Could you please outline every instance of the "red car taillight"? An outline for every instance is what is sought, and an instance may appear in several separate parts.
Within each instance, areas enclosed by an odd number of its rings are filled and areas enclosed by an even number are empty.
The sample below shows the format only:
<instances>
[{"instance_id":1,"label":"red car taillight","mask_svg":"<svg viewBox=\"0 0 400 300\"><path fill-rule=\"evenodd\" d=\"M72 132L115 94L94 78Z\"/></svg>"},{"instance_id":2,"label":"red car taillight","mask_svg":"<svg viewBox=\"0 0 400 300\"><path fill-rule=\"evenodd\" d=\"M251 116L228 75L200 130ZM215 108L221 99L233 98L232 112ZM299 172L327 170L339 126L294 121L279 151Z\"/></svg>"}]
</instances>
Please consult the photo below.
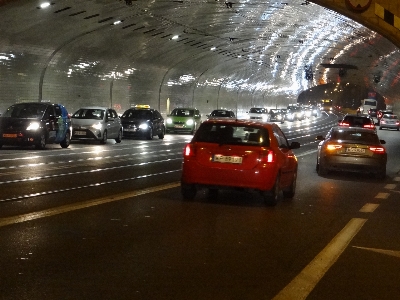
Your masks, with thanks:
<instances>
[{"instance_id":1,"label":"red car taillight","mask_svg":"<svg viewBox=\"0 0 400 300\"><path fill-rule=\"evenodd\" d=\"M184 157L194 157L195 155L195 149L193 144L187 144L184 149L183 153Z\"/></svg>"},{"instance_id":2,"label":"red car taillight","mask_svg":"<svg viewBox=\"0 0 400 300\"><path fill-rule=\"evenodd\" d=\"M375 127L375 125L371 124L367 124L363 125L363 128L372 129L376 128Z\"/></svg>"},{"instance_id":3,"label":"red car taillight","mask_svg":"<svg viewBox=\"0 0 400 300\"><path fill-rule=\"evenodd\" d=\"M375 153L382 154L386 153L385 152L385 148L384 147L376 146L371 146L370 145L369 150Z\"/></svg>"},{"instance_id":4,"label":"red car taillight","mask_svg":"<svg viewBox=\"0 0 400 300\"><path fill-rule=\"evenodd\" d=\"M260 162L267 163L272 163L276 161L276 157L274 152L271 150L265 150L260 153Z\"/></svg>"},{"instance_id":5,"label":"red car taillight","mask_svg":"<svg viewBox=\"0 0 400 300\"><path fill-rule=\"evenodd\" d=\"M350 124L345 122L340 122L339 125L342 126L348 126L346 127L350 126Z\"/></svg>"}]
</instances>

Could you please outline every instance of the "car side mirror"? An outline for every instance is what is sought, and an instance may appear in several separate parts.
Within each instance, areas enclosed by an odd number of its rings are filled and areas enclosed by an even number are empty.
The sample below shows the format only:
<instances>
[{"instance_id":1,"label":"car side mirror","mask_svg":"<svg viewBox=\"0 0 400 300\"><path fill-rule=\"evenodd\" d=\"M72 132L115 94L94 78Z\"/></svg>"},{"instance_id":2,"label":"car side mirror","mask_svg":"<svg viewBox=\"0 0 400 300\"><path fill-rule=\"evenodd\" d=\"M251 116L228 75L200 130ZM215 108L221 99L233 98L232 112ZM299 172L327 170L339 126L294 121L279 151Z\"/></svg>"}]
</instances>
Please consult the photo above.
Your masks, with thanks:
<instances>
[{"instance_id":1,"label":"car side mirror","mask_svg":"<svg viewBox=\"0 0 400 300\"><path fill-rule=\"evenodd\" d=\"M386 144L386 141L384 140L380 140L381 145L382 144Z\"/></svg>"},{"instance_id":2,"label":"car side mirror","mask_svg":"<svg viewBox=\"0 0 400 300\"><path fill-rule=\"evenodd\" d=\"M316 138L316 140L319 140L322 141L326 139L321 135L318 135Z\"/></svg>"},{"instance_id":3,"label":"car side mirror","mask_svg":"<svg viewBox=\"0 0 400 300\"><path fill-rule=\"evenodd\" d=\"M300 143L298 142L292 142L290 145L290 149L296 149L300 148Z\"/></svg>"}]
</instances>

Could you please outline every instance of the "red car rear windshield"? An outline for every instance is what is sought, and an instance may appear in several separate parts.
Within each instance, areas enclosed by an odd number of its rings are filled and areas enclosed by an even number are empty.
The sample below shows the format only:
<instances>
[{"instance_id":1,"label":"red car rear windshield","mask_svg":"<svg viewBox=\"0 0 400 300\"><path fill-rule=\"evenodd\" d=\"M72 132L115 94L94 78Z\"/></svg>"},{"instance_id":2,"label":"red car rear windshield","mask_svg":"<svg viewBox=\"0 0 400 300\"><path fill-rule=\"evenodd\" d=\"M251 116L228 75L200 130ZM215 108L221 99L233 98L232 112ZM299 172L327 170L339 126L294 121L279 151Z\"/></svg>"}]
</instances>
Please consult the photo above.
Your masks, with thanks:
<instances>
[{"instance_id":1,"label":"red car rear windshield","mask_svg":"<svg viewBox=\"0 0 400 300\"><path fill-rule=\"evenodd\" d=\"M270 146L268 130L261 127L246 126L238 125L237 126L229 124L213 124L202 124L198 130L194 138L193 142L202 142L222 144L228 144L254 146Z\"/></svg>"}]
</instances>

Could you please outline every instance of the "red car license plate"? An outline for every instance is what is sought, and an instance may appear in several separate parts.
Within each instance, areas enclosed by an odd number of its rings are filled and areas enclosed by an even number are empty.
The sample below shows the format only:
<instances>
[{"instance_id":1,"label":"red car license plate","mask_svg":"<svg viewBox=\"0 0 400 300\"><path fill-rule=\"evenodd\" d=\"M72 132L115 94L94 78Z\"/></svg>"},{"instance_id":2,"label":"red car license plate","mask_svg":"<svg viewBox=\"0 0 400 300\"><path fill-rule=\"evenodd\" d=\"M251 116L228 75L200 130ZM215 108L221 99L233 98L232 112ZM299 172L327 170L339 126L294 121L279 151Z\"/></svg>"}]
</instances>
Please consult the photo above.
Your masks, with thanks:
<instances>
[{"instance_id":1,"label":"red car license plate","mask_svg":"<svg viewBox=\"0 0 400 300\"><path fill-rule=\"evenodd\" d=\"M213 160L214 162L225 163L230 163L241 164L242 162L242 157L236 156L228 156L220 155L216 154L215 156L214 154Z\"/></svg>"}]
</instances>

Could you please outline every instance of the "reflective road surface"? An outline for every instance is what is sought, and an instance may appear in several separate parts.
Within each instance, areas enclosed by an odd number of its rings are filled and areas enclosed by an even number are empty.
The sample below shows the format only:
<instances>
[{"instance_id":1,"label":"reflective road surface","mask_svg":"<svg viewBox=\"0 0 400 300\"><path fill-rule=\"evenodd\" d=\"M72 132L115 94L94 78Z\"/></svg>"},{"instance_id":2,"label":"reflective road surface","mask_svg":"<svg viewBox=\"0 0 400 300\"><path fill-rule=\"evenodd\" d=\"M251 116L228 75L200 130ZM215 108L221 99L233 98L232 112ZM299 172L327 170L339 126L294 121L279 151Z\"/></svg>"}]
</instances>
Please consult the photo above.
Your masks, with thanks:
<instances>
[{"instance_id":1,"label":"reflective road surface","mask_svg":"<svg viewBox=\"0 0 400 300\"><path fill-rule=\"evenodd\" d=\"M0 265L0 299L281 299L399 299L400 257L400 133L396 131L378 130L379 137L387 141L388 161L386 180L378 180L369 175L332 173L325 177L318 176L315 170L317 144L315 137L328 131L337 121L338 116L325 114L320 118L280 125L290 141L299 141L303 146L295 151L300 163L296 195L292 200L281 200L275 208L265 206L261 197L254 193L238 191L221 191L217 198L209 198L206 191L199 192L193 201L182 201L179 186L182 148L191 135L166 135L165 140L124 139L120 145L111 140L105 144L73 142L67 150L52 144L43 151L26 148L3 147L0 153Z\"/></svg>"}]
</instances>

